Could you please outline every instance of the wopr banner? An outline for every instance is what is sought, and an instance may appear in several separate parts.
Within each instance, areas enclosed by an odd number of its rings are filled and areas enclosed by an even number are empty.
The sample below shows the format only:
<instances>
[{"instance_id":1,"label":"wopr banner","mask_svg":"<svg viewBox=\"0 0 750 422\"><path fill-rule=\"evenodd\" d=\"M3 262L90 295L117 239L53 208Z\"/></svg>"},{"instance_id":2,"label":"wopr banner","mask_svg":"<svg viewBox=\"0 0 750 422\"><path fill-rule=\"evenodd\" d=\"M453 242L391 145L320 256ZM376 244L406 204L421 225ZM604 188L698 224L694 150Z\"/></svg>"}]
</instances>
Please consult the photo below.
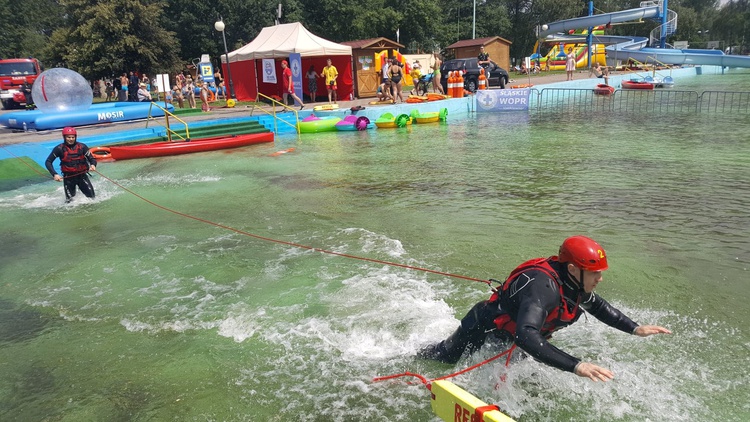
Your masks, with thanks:
<instances>
[{"instance_id":1,"label":"wopr banner","mask_svg":"<svg viewBox=\"0 0 750 422\"><path fill-rule=\"evenodd\" d=\"M530 88L520 88L518 89L503 89L481 90L476 91L477 111L480 112L514 111L523 110L528 110L529 106Z\"/></svg>"}]
</instances>

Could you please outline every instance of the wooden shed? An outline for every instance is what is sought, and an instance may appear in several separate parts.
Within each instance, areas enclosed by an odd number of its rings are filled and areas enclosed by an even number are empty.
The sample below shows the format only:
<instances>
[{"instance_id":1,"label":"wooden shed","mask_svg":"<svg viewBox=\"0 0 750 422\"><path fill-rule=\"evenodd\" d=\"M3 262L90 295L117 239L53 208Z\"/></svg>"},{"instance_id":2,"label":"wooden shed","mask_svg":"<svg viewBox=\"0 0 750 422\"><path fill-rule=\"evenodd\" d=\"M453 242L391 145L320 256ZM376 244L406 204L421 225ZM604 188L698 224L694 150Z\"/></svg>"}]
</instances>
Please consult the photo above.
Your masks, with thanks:
<instances>
[{"instance_id":1,"label":"wooden shed","mask_svg":"<svg viewBox=\"0 0 750 422\"><path fill-rule=\"evenodd\" d=\"M341 42L340 44L351 46L352 50L352 54L354 75L354 92L356 97L361 98L375 97L379 85L381 81L380 69L377 69L375 65L375 55L384 50L397 50L405 47L403 45L383 37L369 39Z\"/></svg>"},{"instance_id":2,"label":"wooden shed","mask_svg":"<svg viewBox=\"0 0 750 422\"><path fill-rule=\"evenodd\" d=\"M512 42L498 36L493 37L489 37L465 40L461 40L453 44L446 47L446 58L462 58L477 57L480 52L480 47L484 46L486 51L489 55L491 60L504 69L510 71L510 46Z\"/></svg>"}]
</instances>

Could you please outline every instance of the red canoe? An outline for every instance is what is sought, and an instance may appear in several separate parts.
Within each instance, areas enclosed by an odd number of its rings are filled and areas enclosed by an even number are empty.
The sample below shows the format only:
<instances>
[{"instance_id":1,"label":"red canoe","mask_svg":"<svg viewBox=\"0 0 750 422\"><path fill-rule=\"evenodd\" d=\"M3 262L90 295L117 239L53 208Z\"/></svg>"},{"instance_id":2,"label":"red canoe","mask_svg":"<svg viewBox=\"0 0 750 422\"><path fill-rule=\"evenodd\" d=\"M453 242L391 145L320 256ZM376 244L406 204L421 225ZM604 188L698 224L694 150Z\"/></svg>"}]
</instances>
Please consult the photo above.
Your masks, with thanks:
<instances>
[{"instance_id":1,"label":"red canoe","mask_svg":"<svg viewBox=\"0 0 750 422\"><path fill-rule=\"evenodd\" d=\"M599 95L603 95L607 96L613 94L615 90L615 88L606 84L598 84L594 89L594 94Z\"/></svg>"},{"instance_id":2,"label":"red canoe","mask_svg":"<svg viewBox=\"0 0 750 422\"><path fill-rule=\"evenodd\" d=\"M631 89L650 90L654 90L654 85L655 84L643 81L623 80L621 83L623 89Z\"/></svg>"},{"instance_id":3,"label":"red canoe","mask_svg":"<svg viewBox=\"0 0 750 422\"><path fill-rule=\"evenodd\" d=\"M254 144L275 141L273 132L260 133L232 135L198 139L187 141L163 142L131 146L93 147L89 149L97 159L103 159L122 160L183 154L241 147Z\"/></svg>"}]
</instances>

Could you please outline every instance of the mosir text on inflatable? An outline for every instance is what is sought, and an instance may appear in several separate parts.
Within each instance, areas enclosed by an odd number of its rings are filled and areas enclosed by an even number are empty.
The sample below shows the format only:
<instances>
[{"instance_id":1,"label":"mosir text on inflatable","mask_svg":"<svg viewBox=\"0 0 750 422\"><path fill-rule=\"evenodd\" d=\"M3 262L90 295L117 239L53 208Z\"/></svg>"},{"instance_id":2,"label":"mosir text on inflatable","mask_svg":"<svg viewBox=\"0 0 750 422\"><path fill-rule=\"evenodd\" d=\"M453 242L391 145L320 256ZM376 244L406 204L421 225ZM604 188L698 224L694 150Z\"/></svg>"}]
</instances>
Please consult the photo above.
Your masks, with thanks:
<instances>
[{"instance_id":1,"label":"mosir text on inflatable","mask_svg":"<svg viewBox=\"0 0 750 422\"><path fill-rule=\"evenodd\" d=\"M100 121L105 120L109 120L121 118L124 118L124 112L122 111L107 111L109 112L104 112L98 113L98 120Z\"/></svg>"}]
</instances>

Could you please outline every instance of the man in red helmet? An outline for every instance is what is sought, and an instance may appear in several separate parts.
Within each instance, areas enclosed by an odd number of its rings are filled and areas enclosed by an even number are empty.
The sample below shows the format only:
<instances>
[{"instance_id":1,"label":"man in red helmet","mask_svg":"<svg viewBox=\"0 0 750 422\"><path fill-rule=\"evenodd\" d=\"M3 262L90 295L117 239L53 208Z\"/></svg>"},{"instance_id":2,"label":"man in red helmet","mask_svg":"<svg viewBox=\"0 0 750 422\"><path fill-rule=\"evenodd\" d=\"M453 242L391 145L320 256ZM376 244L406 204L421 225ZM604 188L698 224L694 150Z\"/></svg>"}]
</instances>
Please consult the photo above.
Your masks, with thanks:
<instances>
[{"instance_id":1,"label":"man in red helmet","mask_svg":"<svg viewBox=\"0 0 750 422\"><path fill-rule=\"evenodd\" d=\"M96 170L96 161L86 145L77 141L77 131L72 127L65 127L62 132L64 142L56 146L49 155L45 163L47 169L53 177L55 181L63 181L66 198L66 202L70 202L72 198L76 195L76 187L80 188L81 192L86 196L90 198L95 198L95 191L87 175L89 170ZM60 159L60 166L63 177L54 170L53 161L59 157Z\"/></svg>"},{"instance_id":2,"label":"man in red helmet","mask_svg":"<svg viewBox=\"0 0 750 422\"><path fill-rule=\"evenodd\" d=\"M547 341L553 332L572 324L580 317L584 310L607 325L625 332L643 337L661 333L670 334L669 330L663 327L650 325L639 325L593 292L598 283L602 281L602 272L608 268L605 250L596 242L586 236L571 236L564 241L557 256L529 260L516 268L489 300L477 303L461 321L461 325L448 339L422 349L419 353L421 357L433 359L448 363L456 363L465 351L472 353L477 350L489 339L515 344L529 355L546 364L595 381L607 381L615 376L610 370L574 357L557 348Z\"/></svg>"}]
</instances>

